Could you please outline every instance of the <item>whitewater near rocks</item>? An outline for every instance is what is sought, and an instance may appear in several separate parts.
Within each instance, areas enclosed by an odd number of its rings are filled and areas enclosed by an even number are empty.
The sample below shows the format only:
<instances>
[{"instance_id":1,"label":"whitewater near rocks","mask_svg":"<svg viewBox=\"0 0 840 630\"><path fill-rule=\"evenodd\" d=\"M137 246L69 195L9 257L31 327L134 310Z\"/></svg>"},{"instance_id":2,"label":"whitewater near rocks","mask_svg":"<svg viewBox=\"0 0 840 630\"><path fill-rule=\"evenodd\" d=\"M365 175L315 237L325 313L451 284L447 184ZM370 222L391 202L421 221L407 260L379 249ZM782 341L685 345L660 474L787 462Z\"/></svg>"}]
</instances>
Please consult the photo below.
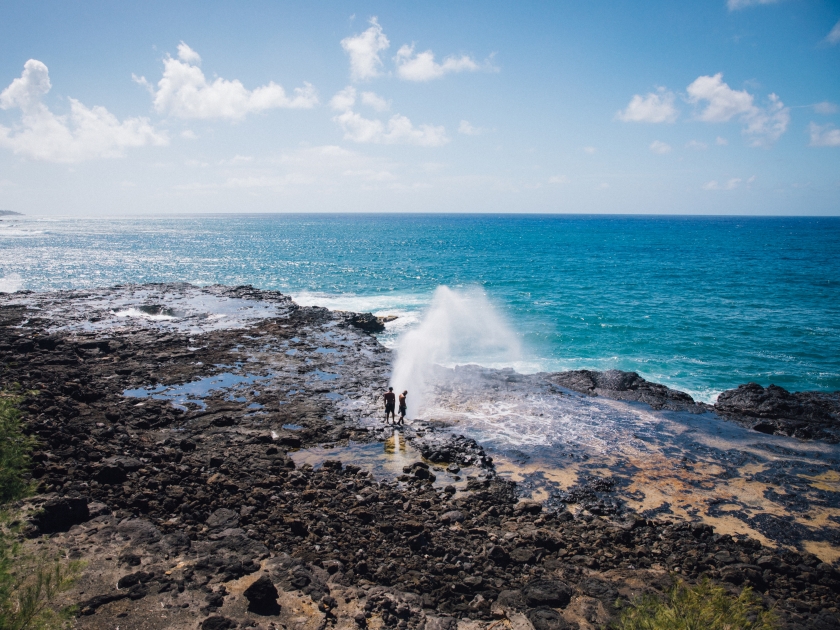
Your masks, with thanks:
<instances>
[{"instance_id":1,"label":"whitewater near rocks","mask_svg":"<svg viewBox=\"0 0 840 630\"><path fill-rule=\"evenodd\" d=\"M600 627L616 616L615 599L665 588L676 575L692 581L705 574L733 588L751 584L778 611L786 627L838 627L838 494L835 398L747 388L724 398L728 420L688 396L625 373L583 372L526 375L474 366L424 368L428 391L422 414L398 430L383 425L379 397L393 375L394 356L369 333L383 325L373 317L297 305L285 295L249 288L173 284L50 293L17 293L0 297L4 387L21 384L27 425L40 441L32 472L42 494L24 507L32 512L28 535L52 534L44 543L90 563L66 602L79 604L79 628L218 628L245 625L304 628L342 627L483 628L496 622L533 628ZM806 429L815 440L792 438Z\"/></svg>"}]
</instances>

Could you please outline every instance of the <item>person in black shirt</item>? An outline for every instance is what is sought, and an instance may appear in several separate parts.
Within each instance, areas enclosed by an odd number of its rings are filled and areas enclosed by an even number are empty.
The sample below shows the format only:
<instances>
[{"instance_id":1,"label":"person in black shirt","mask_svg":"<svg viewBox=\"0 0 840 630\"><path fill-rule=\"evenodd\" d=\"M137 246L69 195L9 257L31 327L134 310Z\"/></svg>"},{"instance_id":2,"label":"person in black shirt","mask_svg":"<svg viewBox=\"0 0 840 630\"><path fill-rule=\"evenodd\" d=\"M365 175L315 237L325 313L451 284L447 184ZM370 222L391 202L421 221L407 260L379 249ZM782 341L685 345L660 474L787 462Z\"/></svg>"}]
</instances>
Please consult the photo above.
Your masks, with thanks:
<instances>
[{"instance_id":1,"label":"person in black shirt","mask_svg":"<svg viewBox=\"0 0 840 630\"><path fill-rule=\"evenodd\" d=\"M395 406L396 398L393 392L393 387L389 387L387 392L383 396L385 403L385 422L387 425L390 416L394 423L396 423L395 412Z\"/></svg>"}]
</instances>

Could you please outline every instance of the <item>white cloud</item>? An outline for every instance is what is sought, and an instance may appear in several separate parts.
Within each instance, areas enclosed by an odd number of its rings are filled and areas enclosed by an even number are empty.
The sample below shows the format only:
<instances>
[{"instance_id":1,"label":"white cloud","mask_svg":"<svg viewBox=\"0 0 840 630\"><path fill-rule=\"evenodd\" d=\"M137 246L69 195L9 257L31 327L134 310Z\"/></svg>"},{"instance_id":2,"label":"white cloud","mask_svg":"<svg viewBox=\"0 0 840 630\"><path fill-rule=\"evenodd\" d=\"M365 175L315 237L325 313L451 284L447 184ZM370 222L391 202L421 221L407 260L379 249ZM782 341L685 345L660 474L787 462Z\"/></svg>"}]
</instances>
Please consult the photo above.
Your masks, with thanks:
<instances>
[{"instance_id":1,"label":"white cloud","mask_svg":"<svg viewBox=\"0 0 840 630\"><path fill-rule=\"evenodd\" d=\"M825 39L829 44L834 45L840 43L840 20L834 26Z\"/></svg>"},{"instance_id":2,"label":"white cloud","mask_svg":"<svg viewBox=\"0 0 840 630\"><path fill-rule=\"evenodd\" d=\"M685 146L690 149L700 150L704 150L708 148L707 144L701 141L691 140Z\"/></svg>"},{"instance_id":3,"label":"white cloud","mask_svg":"<svg viewBox=\"0 0 840 630\"><path fill-rule=\"evenodd\" d=\"M588 146L582 148L583 151L588 154L591 155L595 154L598 150L594 147Z\"/></svg>"},{"instance_id":4,"label":"white cloud","mask_svg":"<svg viewBox=\"0 0 840 630\"><path fill-rule=\"evenodd\" d=\"M728 145L728 141L725 137L717 136L716 139L715 143L719 146L726 146Z\"/></svg>"},{"instance_id":5,"label":"white cloud","mask_svg":"<svg viewBox=\"0 0 840 630\"><path fill-rule=\"evenodd\" d=\"M810 142L810 146L819 147L840 147L840 130L831 125L819 126L812 122L809 124Z\"/></svg>"},{"instance_id":6,"label":"white cloud","mask_svg":"<svg viewBox=\"0 0 840 630\"><path fill-rule=\"evenodd\" d=\"M444 126L421 125L416 127L407 117L398 114L391 117L386 123L376 119L368 119L353 110L356 100L356 91L353 86L349 86L336 94L330 101L330 106L341 113L333 118L343 129L345 139L360 143L389 144L407 144L430 147L441 146L449 142ZM369 94L381 101L385 101L372 93L363 93L361 101L365 102L365 94Z\"/></svg>"},{"instance_id":7,"label":"white cloud","mask_svg":"<svg viewBox=\"0 0 840 630\"><path fill-rule=\"evenodd\" d=\"M479 70L479 66L471 57L464 55L459 57L451 56L445 58L441 64L435 62L434 53L430 50L415 54L413 45L403 45L398 51L394 59L397 69L397 75L404 80L420 82L440 78L449 73Z\"/></svg>"},{"instance_id":8,"label":"white cloud","mask_svg":"<svg viewBox=\"0 0 840 630\"><path fill-rule=\"evenodd\" d=\"M734 90L722 81L722 72L712 76L699 76L687 89L689 103L698 103L705 102L705 108L698 114L698 119L706 122L717 123L727 122L737 117L745 126L743 133L752 138L750 142L751 146L766 146L777 140L786 130L790 120L790 112L774 93L769 95L769 104L765 109L755 105L753 96L745 90Z\"/></svg>"},{"instance_id":9,"label":"white cloud","mask_svg":"<svg viewBox=\"0 0 840 630\"><path fill-rule=\"evenodd\" d=\"M422 125L415 127L407 117L400 115L395 115L390 118L387 123L374 119L367 119L355 112L348 110L332 119L342 127L345 139L360 143L389 144L406 144L430 147L442 146L450 141L443 126Z\"/></svg>"},{"instance_id":10,"label":"white cloud","mask_svg":"<svg viewBox=\"0 0 840 630\"><path fill-rule=\"evenodd\" d=\"M356 101L356 89L351 86L347 86L347 87L335 94L330 101L331 108L337 111L346 111L352 109Z\"/></svg>"},{"instance_id":11,"label":"white cloud","mask_svg":"<svg viewBox=\"0 0 840 630\"><path fill-rule=\"evenodd\" d=\"M715 180L711 180L703 185L702 188L705 190L717 190L719 189L719 185L717 181Z\"/></svg>"},{"instance_id":12,"label":"white cloud","mask_svg":"<svg viewBox=\"0 0 840 630\"><path fill-rule=\"evenodd\" d=\"M240 81L217 78L210 84L199 66L200 56L182 41L178 48L178 59L167 56L164 60L164 73L155 90L144 77L134 77L135 81L148 88L154 98L153 103L157 112L185 119L206 119L223 118L235 120L241 119L248 114L275 108L311 108L318 104L317 93L313 86L306 82L302 88L295 88L293 97L289 97L282 86L272 82L251 90L246 89Z\"/></svg>"},{"instance_id":13,"label":"white cloud","mask_svg":"<svg viewBox=\"0 0 840 630\"><path fill-rule=\"evenodd\" d=\"M672 147L666 143L656 140L650 144L649 149L653 152L659 154L666 154L671 152Z\"/></svg>"},{"instance_id":14,"label":"white cloud","mask_svg":"<svg viewBox=\"0 0 840 630\"><path fill-rule=\"evenodd\" d=\"M375 110L379 112L388 111L390 108L391 103L373 92L363 92L361 96L361 101Z\"/></svg>"},{"instance_id":15,"label":"white cloud","mask_svg":"<svg viewBox=\"0 0 840 630\"><path fill-rule=\"evenodd\" d=\"M470 135L475 136L484 134L491 130L486 128L473 126L469 121L465 120L461 120L458 129L458 133L466 135Z\"/></svg>"},{"instance_id":16,"label":"white cloud","mask_svg":"<svg viewBox=\"0 0 840 630\"><path fill-rule=\"evenodd\" d=\"M730 178L727 182L724 189L731 190L736 188L744 181L740 178Z\"/></svg>"},{"instance_id":17,"label":"white cloud","mask_svg":"<svg viewBox=\"0 0 840 630\"><path fill-rule=\"evenodd\" d=\"M645 96L634 95L625 110L617 112L616 118L625 122L674 123L679 114L674 105L675 94L660 87L656 93L649 93Z\"/></svg>"},{"instance_id":18,"label":"white cloud","mask_svg":"<svg viewBox=\"0 0 840 630\"><path fill-rule=\"evenodd\" d=\"M383 64L378 54L389 47L390 43L378 22L376 17L372 17L369 22L371 26L361 34L341 40L341 45L350 58L351 79L356 80L364 80L374 78L380 75L380 69Z\"/></svg>"},{"instance_id":19,"label":"white cloud","mask_svg":"<svg viewBox=\"0 0 840 630\"><path fill-rule=\"evenodd\" d=\"M89 108L73 98L68 99L70 103L70 115L55 115L40 100L52 89L47 66L38 60L31 59L26 62L22 75L11 83L0 95L0 108L7 110L16 108L22 110L21 122L12 129L0 125L0 146L10 149L16 154L40 160L65 163L74 163L95 158L110 158L123 156L124 148L168 144L168 138L165 133L156 131L147 118L128 118L121 122L104 107L96 106Z\"/></svg>"},{"instance_id":20,"label":"white cloud","mask_svg":"<svg viewBox=\"0 0 840 630\"><path fill-rule=\"evenodd\" d=\"M731 11L739 10L753 6L775 4L781 0L727 0L727 8Z\"/></svg>"},{"instance_id":21,"label":"white cloud","mask_svg":"<svg viewBox=\"0 0 840 630\"><path fill-rule=\"evenodd\" d=\"M548 183L551 184L563 185L569 183L570 181L568 177L564 175L557 176L553 176L548 179Z\"/></svg>"},{"instance_id":22,"label":"white cloud","mask_svg":"<svg viewBox=\"0 0 840 630\"><path fill-rule=\"evenodd\" d=\"M185 42L181 41L177 48L178 52L178 57L185 63L196 65L200 65L201 61L201 58L199 54L188 46Z\"/></svg>"},{"instance_id":23,"label":"white cloud","mask_svg":"<svg viewBox=\"0 0 840 630\"><path fill-rule=\"evenodd\" d=\"M196 140L199 136L193 131L188 129L181 132L180 136L185 139L192 140Z\"/></svg>"},{"instance_id":24,"label":"white cloud","mask_svg":"<svg viewBox=\"0 0 840 630\"><path fill-rule=\"evenodd\" d=\"M826 101L815 104L813 107L816 113L828 115L832 114L837 113L838 107L836 104Z\"/></svg>"}]
</instances>

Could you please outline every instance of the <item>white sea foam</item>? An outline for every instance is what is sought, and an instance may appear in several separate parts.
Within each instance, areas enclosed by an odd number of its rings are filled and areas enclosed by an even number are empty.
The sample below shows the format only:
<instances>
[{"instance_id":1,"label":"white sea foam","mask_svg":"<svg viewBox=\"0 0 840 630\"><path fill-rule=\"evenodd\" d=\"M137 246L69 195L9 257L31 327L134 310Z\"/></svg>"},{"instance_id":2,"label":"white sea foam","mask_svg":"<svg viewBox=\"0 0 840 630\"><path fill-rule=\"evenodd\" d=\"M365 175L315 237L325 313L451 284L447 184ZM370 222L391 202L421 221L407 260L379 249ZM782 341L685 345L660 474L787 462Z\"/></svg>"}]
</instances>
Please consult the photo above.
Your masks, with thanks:
<instances>
[{"instance_id":1,"label":"white sea foam","mask_svg":"<svg viewBox=\"0 0 840 630\"><path fill-rule=\"evenodd\" d=\"M434 366L473 363L488 366L504 367L520 360L522 353L520 341L503 317L493 306L484 292L477 288L459 291L442 286L435 291L431 304L425 312L419 325L408 330L400 337L396 345L396 356L390 384L398 391L409 389L409 416L420 415L429 393L430 379Z\"/></svg>"},{"instance_id":2,"label":"white sea foam","mask_svg":"<svg viewBox=\"0 0 840 630\"><path fill-rule=\"evenodd\" d=\"M173 316L164 314L151 314L143 312L136 308L130 308L120 311L112 311L112 314L118 317L127 317L147 319L151 321L168 321L177 319Z\"/></svg>"},{"instance_id":3,"label":"white sea foam","mask_svg":"<svg viewBox=\"0 0 840 630\"><path fill-rule=\"evenodd\" d=\"M0 293L13 293L23 288L24 285L22 276L17 273L10 273L0 279Z\"/></svg>"}]
</instances>

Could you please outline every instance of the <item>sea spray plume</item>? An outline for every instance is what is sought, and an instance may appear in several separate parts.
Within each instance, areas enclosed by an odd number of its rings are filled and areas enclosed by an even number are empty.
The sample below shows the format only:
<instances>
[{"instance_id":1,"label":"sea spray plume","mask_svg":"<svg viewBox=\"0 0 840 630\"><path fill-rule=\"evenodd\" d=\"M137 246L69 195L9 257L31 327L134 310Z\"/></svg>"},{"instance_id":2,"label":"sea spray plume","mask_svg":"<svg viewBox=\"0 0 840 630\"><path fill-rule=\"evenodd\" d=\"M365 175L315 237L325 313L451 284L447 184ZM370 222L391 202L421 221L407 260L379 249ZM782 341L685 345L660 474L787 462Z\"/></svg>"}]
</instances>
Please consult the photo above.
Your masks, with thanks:
<instances>
[{"instance_id":1,"label":"sea spray plume","mask_svg":"<svg viewBox=\"0 0 840 630\"><path fill-rule=\"evenodd\" d=\"M521 345L518 338L481 289L476 288L460 291L441 286L436 289L433 299L419 326L405 333L398 342L390 384L398 391L408 390L408 418L420 415L429 394L435 365L475 363L490 367L502 367L518 360L521 355Z\"/></svg>"}]
</instances>

